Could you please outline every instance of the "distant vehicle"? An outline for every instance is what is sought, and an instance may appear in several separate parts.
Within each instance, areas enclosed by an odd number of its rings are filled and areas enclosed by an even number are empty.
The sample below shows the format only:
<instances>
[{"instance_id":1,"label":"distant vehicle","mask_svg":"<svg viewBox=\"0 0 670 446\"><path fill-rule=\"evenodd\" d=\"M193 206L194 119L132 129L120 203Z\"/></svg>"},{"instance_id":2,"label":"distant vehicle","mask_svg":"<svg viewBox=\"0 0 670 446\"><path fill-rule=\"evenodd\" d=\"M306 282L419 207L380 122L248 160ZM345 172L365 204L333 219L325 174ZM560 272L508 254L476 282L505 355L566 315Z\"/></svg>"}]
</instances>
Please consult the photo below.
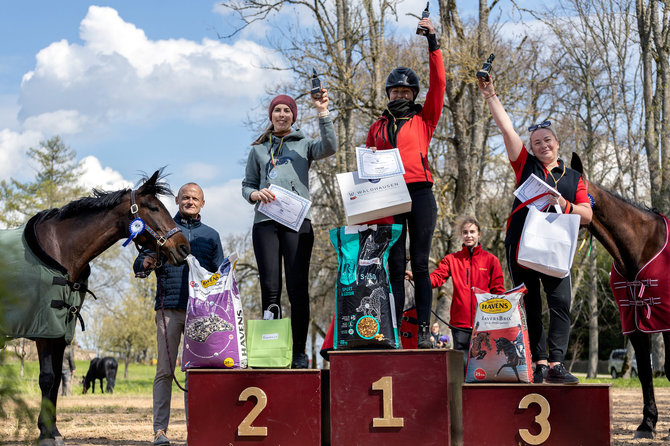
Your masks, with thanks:
<instances>
[{"instance_id":1,"label":"distant vehicle","mask_svg":"<svg viewBox=\"0 0 670 446\"><path fill-rule=\"evenodd\" d=\"M608 369L611 375L614 379L621 377L624 373L623 368L624 361L626 353L626 349L614 349L611 353L608 362ZM634 378L638 376L637 369L637 363L634 357L631 366L631 377Z\"/></svg>"}]
</instances>

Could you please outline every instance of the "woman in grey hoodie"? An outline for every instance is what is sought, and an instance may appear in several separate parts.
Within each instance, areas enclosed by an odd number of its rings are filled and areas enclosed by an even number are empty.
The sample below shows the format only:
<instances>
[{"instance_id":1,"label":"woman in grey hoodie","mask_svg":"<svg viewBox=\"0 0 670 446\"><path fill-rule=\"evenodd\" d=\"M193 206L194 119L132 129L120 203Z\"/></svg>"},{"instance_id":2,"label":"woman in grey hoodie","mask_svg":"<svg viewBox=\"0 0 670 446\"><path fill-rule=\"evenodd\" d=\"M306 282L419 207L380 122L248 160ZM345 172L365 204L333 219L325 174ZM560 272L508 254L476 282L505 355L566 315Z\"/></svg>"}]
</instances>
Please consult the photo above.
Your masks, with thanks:
<instances>
[{"instance_id":1,"label":"woman in grey hoodie","mask_svg":"<svg viewBox=\"0 0 670 446\"><path fill-rule=\"evenodd\" d=\"M275 199L269 187L272 183L309 200L309 171L312 161L333 155L337 149L337 141L333 125L328 110L329 101L327 92L324 88L320 99L311 98L318 115L321 139L306 138L301 130L291 128L297 117L297 105L290 96L280 95L272 100L269 109L270 126L252 145L246 166L245 177L242 183L242 194L247 201L256 205L252 235L254 249L260 277L263 311L275 304L280 305L282 282L281 265L283 260L287 291L291 308L293 347L292 368L308 368L308 360L305 350L310 313L308 287L309 266L314 238L309 212L297 232L271 219L257 210L259 202L268 203Z\"/></svg>"}]
</instances>

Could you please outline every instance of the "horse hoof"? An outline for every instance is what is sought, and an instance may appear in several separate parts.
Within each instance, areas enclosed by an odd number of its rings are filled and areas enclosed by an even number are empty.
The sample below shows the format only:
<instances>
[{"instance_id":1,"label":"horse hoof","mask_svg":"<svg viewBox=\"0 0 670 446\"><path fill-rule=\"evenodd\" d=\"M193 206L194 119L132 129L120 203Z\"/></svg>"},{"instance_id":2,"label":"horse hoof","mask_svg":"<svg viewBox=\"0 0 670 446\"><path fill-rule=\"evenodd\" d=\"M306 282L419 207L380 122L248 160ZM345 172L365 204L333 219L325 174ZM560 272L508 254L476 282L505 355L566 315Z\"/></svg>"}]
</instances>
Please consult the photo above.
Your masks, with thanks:
<instances>
[{"instance_id":1,"label":"horse hoof","mask_svg":"<svg viewBox=\"0 0 670 446\"><path fill-rule=\"evenodd\" d=\"M57 434L54 438L54 442L55 446L65 446L64 438L62 436L58 435Z\"/></svg>"},{"instance_id":2,"label":"horse hoof","mask_svg":"<svg viewBox=\"0 0 670 446\"><path fill-rule=\"evenodd\" d=\"M655 437L655 431L647 431L637 430L634 435L634 439L654 439Z\"/></svg>"},{"instance_id":3,"label":"horse hoof","mask_svg":"<svg viewBox=\"0 0 670 446\"><path fill-rule=\"evenodd\" d=\"M57 446L55 439L40 439L38 445L39 446Z\"/></svg>"}]
</instances>

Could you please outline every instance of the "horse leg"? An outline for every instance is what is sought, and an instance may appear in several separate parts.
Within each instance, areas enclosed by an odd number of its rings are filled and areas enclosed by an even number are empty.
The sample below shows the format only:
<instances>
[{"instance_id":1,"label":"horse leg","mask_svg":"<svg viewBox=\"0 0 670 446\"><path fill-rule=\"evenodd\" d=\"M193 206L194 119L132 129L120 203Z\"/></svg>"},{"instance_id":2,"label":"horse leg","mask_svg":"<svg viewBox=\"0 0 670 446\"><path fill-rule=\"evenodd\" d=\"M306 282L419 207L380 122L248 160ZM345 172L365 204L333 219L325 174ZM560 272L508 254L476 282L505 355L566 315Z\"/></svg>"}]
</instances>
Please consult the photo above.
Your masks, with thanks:
<instances>
[{"instance_id":1,"label":"horse leg","mask_svg":"<svg viewBox=\"0 0 670 446\"><path fill-rule=\"evenodd\" d=\"M650 340L648 335L638 331L634 331L629 337L634 349L636 357L638 370L638 378L641 384L643 396L643 419L635 433L634 438L654 438L655 434L655 427L658 419L658 415L654 392L653 383L652 366L650 356Z\"/></svg>"},{"instance_id":2,"label":"horse leg","mask_svg":"<svg viewBox=\"0 0 670 446\"><path fill-rule=\"evenodd\" d=\"M38 418L38 427L40 431L39 446L55 446L64 445L63 437L60 434L56 425L56 411L59 386L61 380L62 364L65 343L63 338L53 339L38 338L36 341L40 366L39 383L42 395L42 399L39 417Z\"/></svg>"}]
</instances>

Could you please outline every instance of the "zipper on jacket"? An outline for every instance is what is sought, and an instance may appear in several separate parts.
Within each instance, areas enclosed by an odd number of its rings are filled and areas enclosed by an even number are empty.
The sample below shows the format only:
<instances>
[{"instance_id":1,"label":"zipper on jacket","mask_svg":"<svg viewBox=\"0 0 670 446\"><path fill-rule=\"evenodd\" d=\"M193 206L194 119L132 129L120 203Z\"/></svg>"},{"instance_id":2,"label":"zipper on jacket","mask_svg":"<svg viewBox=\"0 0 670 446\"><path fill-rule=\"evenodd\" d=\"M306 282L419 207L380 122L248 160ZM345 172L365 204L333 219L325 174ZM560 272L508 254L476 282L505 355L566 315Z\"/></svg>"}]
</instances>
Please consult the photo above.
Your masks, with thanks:
<instances>
[{"instance_id":1,"label":"zipper on jacket","mask_svg":"<svg viewBox=\"0 0 670 446\"><path fill-rule=\"evenodd\" d=\"M470 260L470 269L466 270L466 284L470 285L470 271L472 270L473 266L473 250L472 252L469 248ZM476 299L474 295L473 286L470 286L470 294L471 298L470 305L470 327L472 330L473 324L472 298Z\"/></svg>"},{"instance_id":2,"label":"zipper on jacket","mask_svg":"<svg viewBox=\"0 0 670 446\"><path fill-rule=\"evenodd\" d=\"M427 174L426 164L425 166L424 161L423 155L420 151L420 157L422 168L423 166L424 175L426 179L426 181L429 181Z\"/></svg>"},{"instance_id":3,"label":"zipper on jacket","mask_svg":"<svg viewBox=\"0 0 670 446\"><path fill-rule=\"evenodd\" d=\"M300 195L298 191L296 189L294 183L294 181L290 181L292 190L294 192L298 195Z\"/></svg>"}]
</instances>

